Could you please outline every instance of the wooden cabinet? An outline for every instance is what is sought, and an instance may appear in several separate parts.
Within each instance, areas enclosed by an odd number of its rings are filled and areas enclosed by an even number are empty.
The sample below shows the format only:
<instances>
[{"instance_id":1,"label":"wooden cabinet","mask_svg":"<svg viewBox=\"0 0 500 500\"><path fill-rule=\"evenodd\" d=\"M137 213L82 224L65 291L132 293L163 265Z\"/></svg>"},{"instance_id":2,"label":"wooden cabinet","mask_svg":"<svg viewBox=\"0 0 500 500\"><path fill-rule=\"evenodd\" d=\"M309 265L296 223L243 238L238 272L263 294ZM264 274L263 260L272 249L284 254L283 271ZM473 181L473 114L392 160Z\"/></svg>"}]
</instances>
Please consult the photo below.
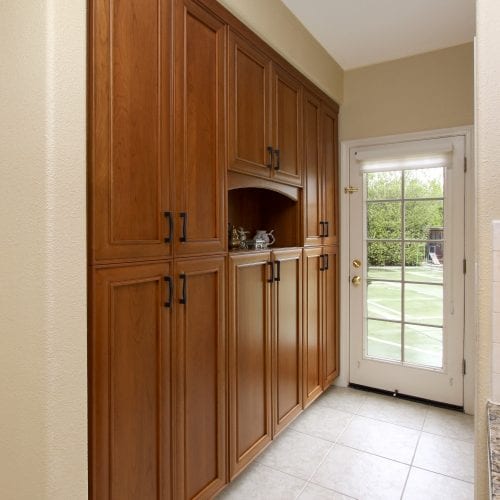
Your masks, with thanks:
<instances>
[{"instance_id":1,"label":"wooden cabinet","mask_svg":"<svg viewBox=\"0 0 500 500\"><path fill-rule=\"evenodd\" d=\"M337 247L324 247L323 250L324 269L323 274L323 292L322 296L323 310L323 337L322 344L323 348L322 373L322 385L324 391L335 379L339 374L339 298L338 294L339 286L338 274L339 264L338 260Z\"/></svg>"},{"instance_id":2,"label":"wooden cabinet","mask_svg":"<svg viewBox=\"0 0 500 500\"><path fill-rule=\"evenodd\" d=\"M323 208L324 234L322 243L325 245L334 245L338 243L338 229L337 225L338 219L338 113L331 107L322 101L321 110L322 163L323 173Z\"/></svg>"},{"instance_id":3,"label":"wooden cabinet","mask_svg":"<svg viewBox=\"0 0 500 500\"><path fill-rule=\"evenodd\" d=\"M250 253L230 256L229 286L229 309L230 327L229 334L230 434L231 438L230 453L230 469L232 477L245 467L269 442L273 436L280 432L302 409L302 254L302 249L287 249L254 254Z\"/></svg>"},{"instance_id":4,"label":"wooden cabinet","mask_svg":"<svg viewBox=\"0 0 500 500\"><path fill-rule=\"evenodd\" d=\"M305 175L304 198L304 246L330 245L337 243L337 215L338 211L337 180L338 145L337 138L337 112L314 95L306 92L304 100L304 139Z\"/></svg>"},{"instance_id":5,"label":"wooden cabinet","mask_svg":"<svg viewBox=\"0 0 500 500\"><path fill-rule=\"evenodd\" d=\"M225 100L226 32L224 22L192 0L175 0L174 45L175 60L174 81L175 108L174 121L174 141L175 215L175 230L174 243L176 256L222 252L226 250L225 196L225 133L226 129Z\"/></svg>"},{"instance_id":6,"label":"wooden cabinet","mask_svg":"<svg viewBox=\"0 0 500 500\"><path fill-rule=\"evenodd\" d=\"M336 247L304 248L304 269L303 288L304 307L303 376L304 408L313 401L328 387L338 374L339 341L338 336L338 289L337 274L338 264Z\"/></svg>"},{"instance_id":7,"label":"wooden cabinet","mask_svg":"<svg viewBox=\"0 0 500 500\"><path fill-rule=\"evenodd\" d=\"M229 270L229 367L230 441L229 454L231 479L238 474L272 439L271 405L271 293L272 265L269 252L255 254L251 253L231 256Z\"/></svg>"},{"instance_id":8,"label":"wooden cabinet","mask_svg":"<svg viewBox=\"0 0 500 500\"><path fill-rule=\"evenodd\" d=\"M290 249L272 251L272 259L274 263L274 279L272 307L273 322L272 343L273 417L273 435L277 434L287 426L302 410L302 249Z\"/></svg>"},{"instance_id":9,"label":"wooden cabinet","mask_svg":"<svg viewBox=\"0 0 500 500\"><path fill-rule=\"evenodd\" d=\"M167 263L150 264L98 269L92 273L92 305L94 312L90 329L89 358L92 375L89 388L90 398L90 474L89 497L100 500L171 499L171 471L171 308L165 306L170 300L167 278L171 278L171 265Z\"/></svg>"},{"instance_id":10,"label":"wooden cabinet","mask_svg":"<svg viewBox=\"0 0 500 500\"><path fill-rule=\"evenodd\" d=\"M272 123L274 155L271 175L275 180L298 186L302 185L302 166L303 162L302 153L302 85L287 72L276 65L273 65Z\"/></svg>"},{"instance_id":11,"label":"wooden cabinet","mask_svg":"<svg viewBox=\"0 0 500 500\"><path fill-rule=\"evenodd\" d=\"M303 402L305 408L322 393L322 332L323 328L322 317L324 304L323 297L323 257L321 248L304 249L303 304L303 318L304 322L303 333Z\"/></svg>"},{"instance_id":12,"label":"wooden cabinet","mask_svg":"<svg viewBox=\"0 0 500 500\"><path fill-rule=\"evenodd\" d=\"M164 259L174 255L179 256L207 254L226 251L225 197L226 69L226 24L194 0L125 1L95 0L91 4L93 22L90 107L90 170L89 213L91 242L90 259L102 263L115 261Z\"/></svg>"},{"instance_id":13,"label":"wooden cabinet","mask_svg":"<svg viewBox=\"0 0 500 500\"><path fill-rule=\"evenodd\" d=\"M174 451L175 457L174 498L184 499L211 498L226 484L226 358L225 335L225 257L213 257L204 259L176 261L174 265L176 326L174 340L174 354L175 392L173 400L176 415L174 428L175 444Z\"/></svg>"},{"instance_id":14,"label":"wooden cabinet","mask_svg":"<svg viewBox=\"0 0 500 500\"><path fill-rule=\"evenodd\" d=\"M89 267L89 497L95 500L132 499L157 500L213 498L225 486L334 379L338 372L338 296L336 247L294 248L227 254L227 215L257 229L263 221L277 232L276 246L297 246L303 229L305 245L337 245L337 108L325 95L214 0L90 0L89 5L89 162L88 175ZM237 208L227 206L236 196L240 200Z\"/></svg>"},{"instance_id":15,"label":"wooden cabinet","mask_svg":"<svg viewBox=\"0 0 500 500\"><path fill-rule=\"evenodd\" d=\"M294 185L301 185L302 181L302 84L288 72L272 62L270 56L242 37L230 30L229 41L229 83L228 144L229 170L267 178Z\"/></svg>"},{"instance_id":16,"label":"wooden cabinet","mask_svg":"<svg viewBox=\"0 0 500 500\"><path fill-rule=\"evenodd\" d=\"M169 32L170 0L133 0L127 1L95 0L91 3L92 39L91 61L89 66L90 92L89 123L90 164L89 173L89 233L91 241L90 260L106 261L111 259L164 258L171 255L169 225L164 213L171 208L170 129L170 37Z\"/></svg>"}]
</instances>

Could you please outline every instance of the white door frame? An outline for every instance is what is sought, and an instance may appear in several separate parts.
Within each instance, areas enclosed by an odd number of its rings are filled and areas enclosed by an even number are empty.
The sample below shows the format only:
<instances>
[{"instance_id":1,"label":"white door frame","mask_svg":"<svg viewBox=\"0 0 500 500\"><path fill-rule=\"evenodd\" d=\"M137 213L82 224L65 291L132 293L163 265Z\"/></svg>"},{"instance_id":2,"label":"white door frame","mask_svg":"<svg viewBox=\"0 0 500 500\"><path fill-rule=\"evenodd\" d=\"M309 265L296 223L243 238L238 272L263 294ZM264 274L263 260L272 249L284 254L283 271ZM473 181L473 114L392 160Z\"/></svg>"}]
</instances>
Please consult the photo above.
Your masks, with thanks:
<instances>
[{"instance_id":1,"label":"white door frame","mask_svg":"<svg viewBox=\"0 0 500 500\"><path fill-rule=\"evenodd\" d=\"M349 297L350 293L349 236L350 231L349 224L350 217L349 210L349 195L344 193L344 187L348 186L349 178L349 167L350 149L362 146L372 146L414 140L432 139L455 136L465 136L465 154L467 161L467 170L465 180L465 256L467 262L467 272L465 278L465 309L464 356L466 363L466 372L464 378L464 411L473 415L475 394L474 381L475 333L475 228L476 203L475 198L475 176L473 146L473 126L458 127L356 140L345 141L341 142L339 195L340 203L340 223L341 227L340 236L340 374L335 384L341 386L348 386L350 377L349 372Z\"/></svg>"}]
</instances>

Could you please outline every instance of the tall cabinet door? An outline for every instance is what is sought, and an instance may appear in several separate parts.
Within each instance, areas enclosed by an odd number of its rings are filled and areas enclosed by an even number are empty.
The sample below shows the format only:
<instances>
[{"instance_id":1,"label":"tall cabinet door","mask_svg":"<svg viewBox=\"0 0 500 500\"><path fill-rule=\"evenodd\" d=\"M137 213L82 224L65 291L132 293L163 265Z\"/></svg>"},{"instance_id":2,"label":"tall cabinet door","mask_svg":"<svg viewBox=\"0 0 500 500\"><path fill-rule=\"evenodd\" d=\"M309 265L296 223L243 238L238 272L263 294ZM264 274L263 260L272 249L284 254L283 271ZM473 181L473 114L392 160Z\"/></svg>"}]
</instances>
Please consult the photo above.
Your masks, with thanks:
<instances>
[{"instance_id":1,"label":"tall cabinet door","mask_svg":"<svg viewBox=\"0 0 500 500\"><path fill-rule=\"evenodd\" d=\"M90 332L90 355L91 385L89 389L91 402L90 427L90 498L97 500L115 500L134 499L154 500L171 498L171 434L170 375L171 345L170 313L171 299L167 279L170 275L170 263L160 263L93 270L92 279L94 310Z\"/></svg>"},{"instance_id":2,"label":"tall cabinet door","mask_svg":"<svg viewBox=\"0 0 500 500\"><path fill-rule=\"evenodd\" d=\"M93 46L90 77L90 157L89 182L93 188L90 195L91 259L99 261L140 258L165 258L171 254L168 213L171 209L170 190L171 177L169 156L170 76L170 0L97 0L92 3L92 42Z\"/></svg>"},{"instance_id":3,"label":"tall cabinet door","mask_svg":"<svg viewBox=\"0 0 500 500\"><path fill-rule=\"evenodd\" d=\"M176 197L175 230L175 256L220 252L226 250L226 228L224 220L225 188L225 96L226 32L224 23L192 0L175 0L175 34L174 38L175 108L174 122L175 138L175 193Z\"/></svg>"},{"instance_id":4,"label":"tall cabinet door","mask_svg":"<svg viewBox=\"0 0 500 500\"><path fill-rule=\"evenodd\" d=\"M224 256L194 260L175 261L176 330L174 343L175 375L176 388L173 403L176 413L174 429L176 466L174 479L175 499L212 498L226 482L226 411L225 407L226 389L225 308L225 265Z\"/></svg>"},{"instance_id":5,"label":"tall cabinet door","mask_svg":"<svg viewBox=\"0 0 500 500\"><path fill-rule=\"evenodd\" d=\"M321 125L322 143L322 158L324 183L323 198L323 218L325 225L323 243L327 245L337 244L338 234L337 222L338 218L338 157L337 126L338 120L336 111L322 103Z\"/></svg>"},{"instance_id":6,"label":"tall cabinet door","mask_svg":"<svg viewBox=\"0 0 500 500\"><path fill-rule=\"evenodd\" d=\"M271 64L270 59L243 38L230 31L229 38L229 62L228 69L229 81L228 96L229 100L228 119L228 166L230 170L269 178L272 159L272 153L270 131L271 106L270 101L270 72Z\"/></svg>"},{"instance_id":7,"label":"tall cabinet door","mask_svg":"<svg viewBox=\"0 0 500 500\"><path fill-rule=\"evenodd\" d=\"M287 183L300 186L302 182L302 167L303 163L302 150L302 84L278 66L273 65L273 139L274 155L272 168L273 176L276 180Z\"/></svg>"},{"instance_id":8,"label":"tall cabinet door","mask_svg":"<svg viewBox=\"0 0 500 500\"><path fill-rule=\"evenodd\" d=\"M324 259L321 248L304 249L303 266L304 271L303 280L304 315L303 322L303 403L305 408L322 393L322 350L322 334L323 326L322 322L323 306L322 298Z\"/></svg>"},{"instance_id":9,"label":"tall cabinet door","mask_svg":"<svg viewBox=\"0 0 500 500\"><path fill-rule=\"evenodd\" d=\"M302 249L272 251L275 268L275 280L273 294L273 313L274 323L272 343L273 358L273 417L274 435L280 432L302 409Z\"/></svg>"},{"instance_id":10,"label":"tall cabinet door","mask_svg":"<svg viewBox=\"0 0 500 500\"><path fill-rule=\"evenodd\" d=\"M332 383L339 373L339 307L338 284L338 262L337 247L325 247L323 250L324 257L323 288L323 295L322 299L323 307L323 390Z\"/></svg>"},{"instance_id":11,"label":"tall cabinet door","mask_svg":"<svg viewBox=\"0 0 500 500\"><path fill-rule=\"evenodd\" d=\"M304 145L305 149L304 154L305 165L304 170L304 245L321 245L324 231L322 203L323 187L323 169L321 163L320 133L321 127L320 118L321 116L320 101L309 93L305 92L304 105Z\"/></svg>"},{"instance_id":12,"label":"tall cabinet door","mask_svg":"<svg viewBox=\"0 0 500 500\"><path fill-rule=\"evenodd\" d=\"M271 405L271 282L272 278L270 252L230 256L229 279L229 383L230 405L230 474L231 478L238 474L272 439Z\"/></svg>"}]
</instances>

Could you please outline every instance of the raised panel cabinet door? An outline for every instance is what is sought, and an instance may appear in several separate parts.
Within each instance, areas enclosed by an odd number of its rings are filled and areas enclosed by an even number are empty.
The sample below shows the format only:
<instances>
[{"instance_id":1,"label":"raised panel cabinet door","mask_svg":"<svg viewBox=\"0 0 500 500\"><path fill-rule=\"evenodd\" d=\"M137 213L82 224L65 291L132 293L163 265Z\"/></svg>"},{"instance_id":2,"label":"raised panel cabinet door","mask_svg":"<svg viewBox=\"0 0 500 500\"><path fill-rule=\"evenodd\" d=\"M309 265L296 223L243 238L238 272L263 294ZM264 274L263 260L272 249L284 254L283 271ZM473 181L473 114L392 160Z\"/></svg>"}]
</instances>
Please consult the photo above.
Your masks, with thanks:
<instances>
[{"instance_id":1,"label":"raised panel cabinet door","mask_svg":"<svg viewBox=\"0 0 500 500\"><path fill-rule=\"evenodd\" d=\"M202 499L211 498L226 484L226 370L225 317L225 260L223 256L193 260L177 260L174 265L175 285L176 328L174 344L175 374L175 390L173 404L176 414L174 427L176 472L174 477L175 499Z\"/></svg>"},{"instance_id":2,"label":"raised panel cabinet door","mask_svg":"<svg viewBox=\"0 0 500 500\"><path fill-rule=\"evenodd\" d=\"M284 429L302 410L302 249L272 251L275 268L275 280L273 288L273 313L274 323L272 343L273 377L273 416L274 436Z\"/></svg>"},{"instance_id":3,"label":"raised panel cabinet door","mask_svg":"<svg viewBox=\"0 0 500 500\"><path fill-rule=\"evenodd\" d=\"M303 162L302 149L303 144L302 129L302 86L299 81L294 78L278 66L274 64L273 69L273 145L273 152L272 175L275 179L285 183L302 186L302 166Z\"/></svg>"},{"instance_id":4,"label":"raised panel cabinet door","mask_svg":"<svg viewBox=\"0 0 500 500\"><path fill-rule=\"evenodd\" d=\"M175 102L174 127L175 133L174 153L175 201L175 256L221 252L226 250L225 199L225 151L226 111L225 100L226 30L223 22L193 0L175 0L174 46Z\"/></svg>"},{"instance_id":5,"label":"raised panel cabinet door","mask_svg":"<svg viewBox=\"0 0 500 500\"><path fill-rule=\"evenodd\" d=\"M319 100L305 91L304 104L304 194L304 243L306 246L313 245L320 245L322 242L322 237L324 233L324 227L322 203L323 187L323 171L321 163L320 133L321 127L321 112L320 108L321 104Z\"/></svg>"},{"instance_id":6,"label":"raised panel cabinet door","mask_svg":"<svg viewBox=\"0 0 500 500\"><path fill-rule=\"evenodd\" d=\"M270 259L270 251L256 254L245 254L229 257L229 347L230 455L230 478L235 476L272 440L271 377L271 297L272 263Z\"/></svg>"},{"instance_id":7,"label":"raised panel cabinet door","mask_svg":"<svg viewBox=\"0 0 500 500\"><path fill-rule=\"evenodd\" d=\"M338 145L338 119L337 112L322 102L321 130L322 138L322 150L323 176L324 180L323 187L323 218L325 225L323 244L328 245L336 244L338 237Z\"/></svg>"},{"instance_id":8,"label":"raised panel cabinet door","mask_svg":"<svg viewBox=\"0 0 500 500\"><path fill-rule=\"evenodd\" d=\"M271 112L270 93L270 72L271 62L269 58L258 50L250 43L230 30L229 34L228 77L229 81L228 96L229 101L228 118L228 168L231 170L267 178L271 176L272 150L270 127Z\"/></svg>"},{"instance_id":9,"label":"raised panel cabinet door","mask_svg":"<svg viewBox=\"0 0 500 500\"><path fill-rule=\"evenodd\" d=\"M325 261L324 265L323 280L323 295L322 299L323 303L323 389L329 386L339 374L339 315L338 274L338 260L337 247L325 247L323 251Z\"/></svg>"},{"instance_id":10,"label":"raised panel cabinet door","mask_svg":"<svg viewBox=\"0 0 500 500\"><path fill-rule=\"evenodd\" d=\"M171 209L170 189L171 177L169 156L170 84L170 0L92 0L90 4L91 18L91 44L89 118L90 142L89 196L90 260L101 262L119 260L165 258L171 255L171 239L169 213Z\"/></svg>"},{"instance_id":11,"label":"raised panel cabinet door","mask_svg":"<svg viewBox=\"0 0 500 500\"><path fill-rule=\"evenodd\" d=\"M322 393L322 340L323 326L322 322L323 306L322 294L323 290L323 279L324 259L321 248L304 249L303 264L304 271L303 280L303 295L304 299L303 320L303 403L304 409Z\"/></svg>"},{"instance_id":12,"label":"raised panel cabinet door","mask_svg":"<svg viewBox=\"0 0 500 500\"><path fill-rule=\"evenodd\" d=\"M95 500L154 500L171 498L171 356L171 321L170 270L170 263L159 263L92 270L92 313L89 348L90 384L89 390L90 406L90 468L89 497Z\"/></svg>"}]
</instances>

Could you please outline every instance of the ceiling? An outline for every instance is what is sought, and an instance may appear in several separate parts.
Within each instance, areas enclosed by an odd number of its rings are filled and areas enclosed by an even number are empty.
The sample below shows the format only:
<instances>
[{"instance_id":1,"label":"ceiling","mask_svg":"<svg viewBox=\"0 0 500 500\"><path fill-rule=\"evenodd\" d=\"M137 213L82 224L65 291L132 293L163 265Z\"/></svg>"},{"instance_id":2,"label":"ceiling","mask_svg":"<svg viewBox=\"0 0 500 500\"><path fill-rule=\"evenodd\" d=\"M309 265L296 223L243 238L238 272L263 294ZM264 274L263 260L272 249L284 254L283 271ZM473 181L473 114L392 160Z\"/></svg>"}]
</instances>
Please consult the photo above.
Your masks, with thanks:
<instances>
[{"instance_id":1,"label":"ceiling","mask_svg":"<svg viewBox=\"0 0 500 500\"><path fill-rule=\"evenodd\" d=\"M453 46L472 41L475 31L475 0L281 0L340 65L346 70L369 65Z\"/></svg>"}]
</instances>

